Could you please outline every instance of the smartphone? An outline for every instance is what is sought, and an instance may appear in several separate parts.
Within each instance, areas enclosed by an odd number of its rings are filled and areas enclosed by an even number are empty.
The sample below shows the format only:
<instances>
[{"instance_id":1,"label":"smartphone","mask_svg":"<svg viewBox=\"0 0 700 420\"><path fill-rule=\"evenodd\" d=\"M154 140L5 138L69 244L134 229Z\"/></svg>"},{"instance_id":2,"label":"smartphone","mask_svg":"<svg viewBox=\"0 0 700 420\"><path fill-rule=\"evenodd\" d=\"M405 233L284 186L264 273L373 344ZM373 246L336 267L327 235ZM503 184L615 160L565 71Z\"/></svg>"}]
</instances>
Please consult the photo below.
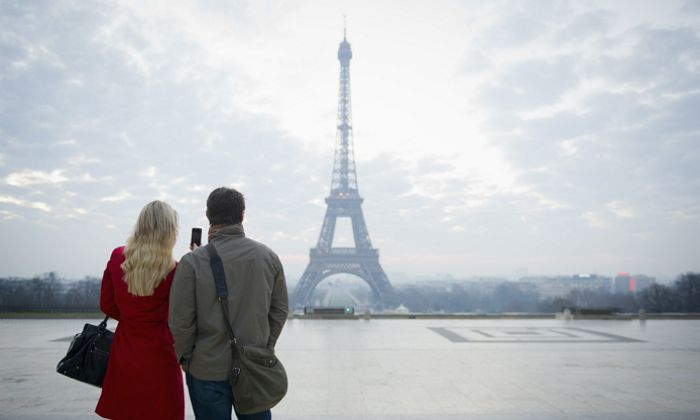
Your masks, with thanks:
<instances>
[{"instance_id":1,"label":"smartphone","mask_svg":"<svg viewBox=\"0 0 700 420\"><path fill-rule=\"evenodd\" d=\"M197 246L201 246L202 230L201 228L195 228L197 227L193 228L192 228L190 245L196 244Z\"/></svg>"}]
</instances>

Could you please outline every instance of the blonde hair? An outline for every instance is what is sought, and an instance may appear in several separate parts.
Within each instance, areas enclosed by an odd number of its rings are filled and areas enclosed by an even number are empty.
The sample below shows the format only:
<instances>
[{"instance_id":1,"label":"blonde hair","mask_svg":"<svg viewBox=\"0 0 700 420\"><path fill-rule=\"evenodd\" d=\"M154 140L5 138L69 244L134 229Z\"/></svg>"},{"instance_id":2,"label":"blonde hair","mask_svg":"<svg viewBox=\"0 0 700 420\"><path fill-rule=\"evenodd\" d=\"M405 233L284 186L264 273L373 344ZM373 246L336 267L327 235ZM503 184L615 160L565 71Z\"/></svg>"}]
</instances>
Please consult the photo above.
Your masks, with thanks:
<instances>
[{"instance_id":1,"label":"blonde hair","mask_svg":"<svg viewBox=\"0 0 700 420\"><path fill-rule=\"evenodd\" d=\"M129 293L138 296L150 296L174 266L175 262L172 256L172 250L175 244L178 226L177 214L171 206L164 202L156 200L149 203L142 209L135 225L133 233L128 239L124 250L125 260L121 265L128 288Z\"/></svg>"}]
</instances>

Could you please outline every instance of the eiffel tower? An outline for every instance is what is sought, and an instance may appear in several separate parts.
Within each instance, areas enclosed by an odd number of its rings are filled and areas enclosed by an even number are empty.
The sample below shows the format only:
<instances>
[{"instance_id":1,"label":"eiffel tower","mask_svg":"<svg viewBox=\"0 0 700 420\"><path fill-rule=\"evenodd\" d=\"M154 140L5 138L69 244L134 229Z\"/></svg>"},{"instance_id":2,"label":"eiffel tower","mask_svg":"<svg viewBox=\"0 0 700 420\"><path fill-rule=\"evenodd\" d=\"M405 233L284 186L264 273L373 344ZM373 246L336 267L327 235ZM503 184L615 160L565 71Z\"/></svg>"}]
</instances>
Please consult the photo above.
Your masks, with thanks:
<instances>
[{"instance_id":1,"label":"eiffel tower","mask_svg":"<svg viewBox=\"0 0 700 420\"><path fill-rule=\"evenodd\" d=\"M339 47L338 56L340 63L340 81L337 126L337 137L330 194L325 200L327 208L317 245L310 250L310 261L294 292L294 306L298 308L309 304L314 290L322 280L332 275L342 273L355 275L365 281L370 287L375 298L376 306L383 307L393 299L393 289L379 262L379 251L372 246L361 206L363 199L359 195L354 157L351 117L350 84L350 76L349 69L352 52L344 30L344 37ZM355 247L333 247L333 240L338 217L351 218Z\"/></svg>"}]
</instances>

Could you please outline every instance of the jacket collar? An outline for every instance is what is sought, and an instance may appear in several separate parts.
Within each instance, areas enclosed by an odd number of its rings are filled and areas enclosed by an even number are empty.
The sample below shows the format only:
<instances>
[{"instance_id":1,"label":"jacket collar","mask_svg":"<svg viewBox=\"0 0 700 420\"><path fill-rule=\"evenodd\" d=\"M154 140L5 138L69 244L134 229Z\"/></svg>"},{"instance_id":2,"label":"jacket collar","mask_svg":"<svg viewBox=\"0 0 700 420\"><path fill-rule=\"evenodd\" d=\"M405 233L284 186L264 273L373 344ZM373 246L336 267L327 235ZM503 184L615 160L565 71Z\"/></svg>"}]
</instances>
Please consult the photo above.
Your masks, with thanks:
<instances>
[{"instance_id":1,"label":"jacket collar","mask_svg":"<svg viewBox=\"0 0 700 420\"><path fill-rule=\"evenodd\" d=\"M237 223L239 224L228 225L221 228L212 236L212 239L217 239L232 236L245 237L244 229L242 223Z\"/></svg>"}]
</instances>

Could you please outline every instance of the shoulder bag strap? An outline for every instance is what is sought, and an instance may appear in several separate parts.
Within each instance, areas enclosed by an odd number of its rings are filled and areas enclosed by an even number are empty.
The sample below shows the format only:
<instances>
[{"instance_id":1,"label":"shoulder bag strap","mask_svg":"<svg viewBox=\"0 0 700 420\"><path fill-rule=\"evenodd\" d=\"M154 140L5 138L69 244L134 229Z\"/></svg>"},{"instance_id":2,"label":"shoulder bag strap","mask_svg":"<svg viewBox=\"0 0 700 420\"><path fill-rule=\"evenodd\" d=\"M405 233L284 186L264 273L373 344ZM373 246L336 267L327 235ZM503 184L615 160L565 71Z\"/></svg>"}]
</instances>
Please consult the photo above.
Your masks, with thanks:
<instances>
[{"instance_id":1,"label":"shoulder bag strap","mask_svg":"<svg viewBox=\"0 0 700 420\"><path fill-rule=\"evenodd\" d=\"M226 283L226 279L222 261L215 248L212 243L208 243L205 247L209 254L210 258L210 264L216 285L217 294L218 300L223 311L226 325L228 329L233 358L240 358L237 342L233 329L230 323L228 305L228 291Z\"/></svg>"},{"instance_id":2,"label":"shoulder bag strap","mask_svg":"<svg viewBox=\"0 0 700 420\"><path fill-rule=\"evenodd\" d=\"M98 331L99 333L103 333L106 331L107 327L107 322L109 318L109 315L106 315L104 319L98 326Z\"/></svg>"}]
</instances>

